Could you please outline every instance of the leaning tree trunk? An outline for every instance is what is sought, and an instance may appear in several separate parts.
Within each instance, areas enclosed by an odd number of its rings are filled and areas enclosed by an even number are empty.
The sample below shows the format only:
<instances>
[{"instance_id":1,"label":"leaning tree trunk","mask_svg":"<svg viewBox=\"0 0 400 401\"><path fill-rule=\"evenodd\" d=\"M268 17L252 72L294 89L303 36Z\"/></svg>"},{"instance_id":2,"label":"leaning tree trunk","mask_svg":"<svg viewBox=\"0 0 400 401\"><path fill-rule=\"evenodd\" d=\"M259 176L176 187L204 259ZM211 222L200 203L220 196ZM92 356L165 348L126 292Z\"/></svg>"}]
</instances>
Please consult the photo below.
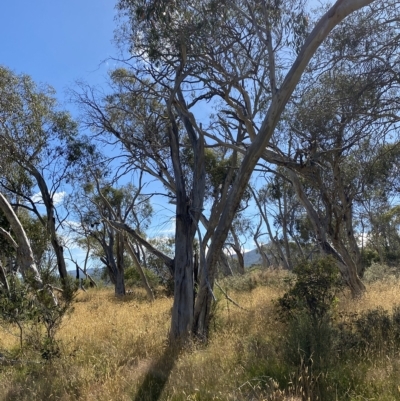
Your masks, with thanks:
<instances>
[{"instance_id":1,"label":"leaning tree trunk","mask_svg":"<svg viewBox=\"0 0 400 401\"><path fill-rule=\"evenodd\" d=\"M63 283L64 285L68 275L64 255L63 247L58 238L57 233L56 226L55 209L51 195L46 183L43 177L39 171L32 165L30 167L30 171L36 180L41 193L44 204L46 208L47 220L47 229L50 235L51 243L55 253L57 261L58 270Z\"/></svg>"},{"instance_id":2,"label":"leaning tree trunk","mask_svg":"<svg viewBox=\"0 0 400 401\"><path fill-rule=\"evenodd\" d=\"M2 193L0 193L0 206L12 229L17 238L17 242L16 243L10 235L9 238L16 250L18 266L20 266L23 277L31 283L36 289L40 289L44 286L34 259L33 252L30 245L29 240L17 216L9 203Z\"/></svg>"},{"instance_id":3,"label":"leaning tree trunk","mask_svg":"<svg viewBox=\"0 0 400 401\"><path fill-rule=\"evenodd\" d=\"M127 238L125 238L125 242L128 252L131 257L132 261L140 276L144 287L148 296L149 299L152 303L154 300L154 295L143 269L138 259L131 243Z\"/></svg>"},{"instance_id":4,"label":"leaning tree trunk","mask_svg":"<svg viewBox=\"0 0 400 401\"><path fill-rule=\"evenodd\" d=\"M337 261L338 267L344 279L351 291L353 297L358 297L366 290L364 285L358 276L357 269L353 263L347 264L340 254L327 241L325 229L316 211L310 202L306 195L299 179L296 173L288 169L287 171L294 188L299 199L305 208L308 216L313 226L314 232L316 236L318 244L319 244L323 252L334 257Z\"/></svg>"},{"instance_id":5,"label":"leaning tree trunk","mask_svg":"<svg viewBox=\"0 0 400 401\"><path fill-rule=\"evenodd\" d=\"M224 252L221 252L221 255L219 265L223 275L226 276L233 276L233 272L228 259Z\"/></svg>"},{"instance_id":6,"label":"leaning tree trunk","mask_svg":"<svg viewBox=\"0 0 400 401\"><path fill-rule=\"evenodd\" d=\"M270 141L284 109L310 61L321 44L335 27L350 14L373 2L373 0L339 0L324 14L306 39L297 57L278 90L273 93L271 104L258 133L246 151L236 177L227 197L226 206L221 214L211 242L207 256L207 262L203 269L209 277L209 284L213 284L216 265L225 242L234 217L250 179L252 173L263 152ZM207 336L212 294L202 279L199 293L196 300L194 320L194 327L204 331Z\"/></svg>"}]
</instances>

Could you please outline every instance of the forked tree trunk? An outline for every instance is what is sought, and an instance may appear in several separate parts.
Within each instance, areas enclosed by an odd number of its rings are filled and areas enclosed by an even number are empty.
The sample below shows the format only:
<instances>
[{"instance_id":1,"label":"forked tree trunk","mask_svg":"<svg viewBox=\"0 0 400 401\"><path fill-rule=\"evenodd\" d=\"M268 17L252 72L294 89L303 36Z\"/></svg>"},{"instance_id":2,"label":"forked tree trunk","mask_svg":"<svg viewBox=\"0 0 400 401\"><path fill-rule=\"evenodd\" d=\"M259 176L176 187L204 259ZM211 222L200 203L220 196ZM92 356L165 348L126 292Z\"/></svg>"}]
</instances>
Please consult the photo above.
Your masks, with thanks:
<instances>
[{"instance_id":1,"label":"forked tree trunk","mask_svg":"<svg viewBox=\"0 0 400 401\"><path fill-rule=\"evenodd\" d=\"M194 239L203 209L203 205L205 189L205 173L204 140L201 133L197 134L190 119L185 100L179 89L177 95L179 101L175 100L175 107L181 118L192 146L194 159L193 174L193 181L191 191L186 191L186 184L180 158L179 128L171 108L169 108L169 117L171 125L168 131L170 149L176 188L176 221L175 244L174 273L174 299L172 311L170 338L171 342L179 342L186 341L191 334L193 324L194 302Z\"/></svg>"},{"instance_id":2,"label":"forked tree trunk","mask_svg":"<svg viewBox=\"0 0 400 401\"><path fill-rule=\"evenodd\" d=\"M323 252L334 257L337 262L339 270L350 289L353 297L358 297L366 290L364 285L358 276L356 266L352 262L348 264L346 262L336 249L331 246L327 240L325 229L316 211L310 202L306 195L299 179L296 173L288 169L287 171L299 199L305 208L308 216L312 224L318 242Z\"/></svg>"},{"instance_id":3,"label":"forked tree trunk","mask_svg":"<svg viewBox=\"0 0 400 401\"><path fill-rule=\"evenodd\" d=\"M64 255L63 247L58 237L56 228L55 209L51 195L46 183L43 177L39 171L32 165L28 167L30 171L36 180L41 193L44 204L46 208L47 220L47 229L50 236L52 246L56 256L58 269L61 278L64 285L68 275Z\"/></svg>"},{"instance_id":4,"label":"forked tree trunk","mask_svg":"<svg viewBox=\"0 0 400 401\"><path fill-rule=\"evenodd\" d=\"M126 292L125 293L124 272L123 265L120 260L117 265L114 254L114 245L115 235L113 226L107 229L108 237L108 244L105 239L106 238L98 239L105 253L105 258L101 258L101 260L107 267L109 274L110 279L114 286L116 296L124 296ZM117 253L119 249L120 249L117 243Z\"/></svg>"}]
</instances>

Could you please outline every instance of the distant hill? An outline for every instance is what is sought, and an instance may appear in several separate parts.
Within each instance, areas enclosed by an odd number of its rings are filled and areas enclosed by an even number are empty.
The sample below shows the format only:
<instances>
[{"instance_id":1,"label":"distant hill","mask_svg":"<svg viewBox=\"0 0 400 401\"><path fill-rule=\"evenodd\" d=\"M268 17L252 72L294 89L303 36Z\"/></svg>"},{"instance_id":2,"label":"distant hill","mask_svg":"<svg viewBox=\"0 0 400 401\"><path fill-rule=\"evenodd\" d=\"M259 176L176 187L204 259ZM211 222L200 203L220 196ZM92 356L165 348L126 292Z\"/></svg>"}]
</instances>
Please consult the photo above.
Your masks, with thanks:
<instances>
[{"instance_id":1,"label":"distant hill","mask_svg":"<svg viewBox=\"0 0 400 401\"><path fill-rule=\"evenodd\" d=\"M245 267L250 267L254 265L261 265L263 261L261 256L258 252L258 249L254 249L252 250L244 253L244 263ZM236 254L233 254L231 258L236 259L237 258Z\"/></svg>"},{"instance_id":2,"label":"distant hill","mask_svg":"<svg viewBox=\"0 0 400 401\"><path fill-rule=\"evenodd\" d=\"M89 268L88 267L87 272L94 280L101 278L100 277L101 272L99 269ZM68 270L67 273L71 276L75 278L76 276L76 269L72 270ZM83 272L82 271L78 272L80 273L79 277L81 278L85 278L85 276Z\"/></svg>"},{"instance_id":3,"label":"distant hill","mask_svg":"<svg viewBox=\"0 0 400 401\"><path fill-rule=\"evenodd\" d=\"M262 260L261 255L259 254L257 249L254 249L245 253L244 254L244 261L245 267L250 267L254 265L261 265L263 261ZM101 272L99 269L90 268L86 271L92 278L96 280L100 279ZM75 269L73 270L68 270L68 274L73 277L75 278L76 276L76 271ZM231 258L235 259L237 258L236 254L232 254ZM84 278L84 274L80 271L80 278Z\"/></svg>"}]
</instances>

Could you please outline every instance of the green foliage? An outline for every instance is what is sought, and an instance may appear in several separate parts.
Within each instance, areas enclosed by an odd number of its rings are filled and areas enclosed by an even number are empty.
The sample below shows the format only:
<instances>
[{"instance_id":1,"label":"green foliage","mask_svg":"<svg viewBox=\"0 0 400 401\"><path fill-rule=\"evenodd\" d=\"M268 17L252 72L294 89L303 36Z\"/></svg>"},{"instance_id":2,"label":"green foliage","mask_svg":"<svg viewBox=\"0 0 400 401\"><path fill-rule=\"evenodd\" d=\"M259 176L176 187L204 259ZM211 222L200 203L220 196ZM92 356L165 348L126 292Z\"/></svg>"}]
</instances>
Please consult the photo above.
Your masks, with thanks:
<instances>
[{"instance_id":1,"label":"green foliage","mask_svg":"<svg viewBox=\"0 0 400 401\"><path fill-rule=\"evenodd\" d=\"M294 384L296 391L300 391L304 399L317 400L329 400L331 392L329 382L324 381L328 372L334 365L336 358L336 347L335 336L336 332L333 326L331 313L336 301L336 295L341 286L338 269L333 258L327 257L309 261L304 261L296 266L293 271L296 275L295 279L288 279L289 289L277 302L278 310L281 317L286 323L286 333L283 339L283 360L294 372Z\"/></svg>"},{"instance_id":2,"label":"green foliage","mask_svg":"<svg viewBox=\"0 0 400 401\"><path fill-rule=\"evenodd\" d=\"M142 287L143 283L139 273L135 267L129 267L124 270L125 282L126 286L131 287ZM152 271L148 269L143 268L144 273L151 288L157 287L160 283L160 278Z\"/></svg>"},{"instance_id":3,"label":"green foliage","mask_svg":"<svg viewBox=\"0 0 400 401\"><path fill-rule=\"evenodd\" d=\"M398 349L400 345L400 306L394 306L392 313L382 308L378 308L366 311L360 314L354 314L339 326L340 332L340 339L341 349L345 352L351 351L352 357L355 354L359 356L367 355L384 357L388 355L396 355Z\"/></svg>"},{"instance_id":4,"label":"green foliage","mask_svg":"<svg viewBox=\"0 0 400 401\"><path fill-rule=\"evenodd\" d=\"M303 261L294 268L293 272L296 276L295 280L289 277L288 282L290 289L282 297L278 299L278 309L281 316L284 320L296 319L299 313L304 313L309 316L315 321L322 319L329 314L336 300L336 296L342 284L336 263L332 257L327 257L309 261Z\"/></svg>"},{"instance_id":5,"label":"green foliage","mask_svg":"<svg viewBox=\"0 0 400 401\"><path fill-rule=\"evenodd\" d=\"M368 268L374 263L378 263L380 258L379 259L379 255L377 251L370 248L366 248L361 251L361 258L362 264L364 268Z\"/></svg>"},{"instance_id":6,"label":"green foliage","mask_svg":"<svg viewBox=\"0 0 400 401\"><path fill-rule=\"evenodd\" d=\"M25 284L16 276L13 274L7 277L8 289L4 286L0 287L0 321L2 325L17 325L19 330L20 344L22 348L23 338L23 328L26 323L33 320L36 316L36 311L32 302L30 295L29 287Z\"/></svg>"},{"instance_id":7,"label":"green foliage","mask_svg":"<svg viewBox=\"0 0 400 401\"><path fill-rule=\"evenodd\" d=\"M71 280L65 285L61 296L56 298L54 292L54 287L48 282L44 281L44 286L40 289L34 289L29 283L29 278L24 282L13 274L7 277L8 286L4 286L0 287L0 325L7 330L16 326L19 328L19 337L21 349L25 346L30 349L36 351L45 359L51 359L60 355L60 348L55 336L61 325L64 316L72 310L72 303L75 297L77 288Z\"/></svg>"},{"instance_id":8,"label":"green foliage","mask_svg":"<svg viewBox=\"0 0 400 401\"><path fill-rule=\"evenodd\" d=\"M397 357L397 351L400 344L400 307L393 308L393 314L381 308L357 314L342 315L333 319L332 310L335 304L336 294L341 286L334 260L329 257L309 262L305 261L295 268L296 279L289 280L289 290L278 301L278 309L285 322L285 333L280 339L282 343L281 352L282 363L286 370L290 372L291 382L286 385L291 386L295 393L301 395L302 399L313 400L325 400L350 399L350 394L362 394L366 397L372 397L379 393L380 384L376 380L373 386L365 380L365 375L368 370L376 368L377 361L385 360L390 357ZM382 391L394 392L382 384ZM340 323L336 323L336 318L340 318ZM372 367L371 357L374 361Z\"/></svg>"},{"instance_id":9,"label":"green foliage","mask_svg":"<svg viewBox=\"0 0 400 401\"><path fill-rule=\"evenodd\" d=\"M258 287L264 286L268 286L276 288L282 287L287 279L293 276L286 271L284 276L281 271L273 271L265 269L261 269L256 267L248 271L242 275L238 275L230 276L223 278L220 282L224 289L237 292L250 292Z\"/></svg>"},{"instance_id":10,"label":"green foliage","mask_svg":"<svg viewBox=\"0 0 400 401\"><path fill-rule=\"evenodd\" d=\"M370 267L367 268L364 274L363 278L367 283L371 283L379 281L391 280L395 279L396 273L396 269L385 264L379 263L372 263Z\"/></svg>"}]
</instances>

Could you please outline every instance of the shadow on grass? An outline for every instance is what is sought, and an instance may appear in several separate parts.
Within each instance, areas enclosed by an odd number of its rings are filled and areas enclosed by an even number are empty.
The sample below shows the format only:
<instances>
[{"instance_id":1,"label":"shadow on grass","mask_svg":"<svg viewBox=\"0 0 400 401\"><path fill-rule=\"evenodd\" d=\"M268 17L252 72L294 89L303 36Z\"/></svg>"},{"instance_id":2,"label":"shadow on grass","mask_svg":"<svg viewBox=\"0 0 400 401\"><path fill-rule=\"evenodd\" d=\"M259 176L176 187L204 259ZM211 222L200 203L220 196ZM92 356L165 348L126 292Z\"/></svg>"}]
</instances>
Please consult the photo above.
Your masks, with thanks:
<instances>
[{"instance_id":1,"label":"shadow on grass","mask_svg":"<svg viewBox=\"0 0 400 401\"><path fill-rule=\"evenodd\" d=\"M146 374L145 377L136 394L132 401L158 401L168 380L172 370L179 355L181 348L176 346L168 346L162 356L150 366L149 370Z\"/></svg>"}]
</instances>

